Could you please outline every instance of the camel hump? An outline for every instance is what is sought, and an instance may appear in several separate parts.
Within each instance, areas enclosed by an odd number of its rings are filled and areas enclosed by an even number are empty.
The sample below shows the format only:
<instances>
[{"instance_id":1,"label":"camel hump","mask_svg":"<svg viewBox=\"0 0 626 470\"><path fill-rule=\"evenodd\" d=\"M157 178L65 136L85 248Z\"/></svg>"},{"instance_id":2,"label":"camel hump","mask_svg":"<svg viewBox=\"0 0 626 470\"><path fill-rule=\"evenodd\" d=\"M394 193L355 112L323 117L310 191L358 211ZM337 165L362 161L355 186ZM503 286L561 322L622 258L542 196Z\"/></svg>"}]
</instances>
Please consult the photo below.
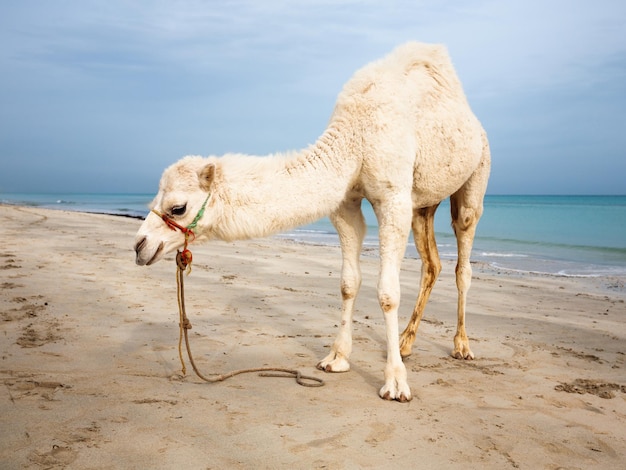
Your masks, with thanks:
<instances>
[{"instance_id":1,"label":"camel hump","mask_svg":"<svg viewBox=\"0 0 626 470\"><path fill-rule=\"evenodd\" d=\"M416 72L415 78L420 77L423 71L442 88L453 89L460 87L459 81L453 66L446 47L439 44L430 44L414 42L410 42L402 45L397 48L388 57L396 62L398 68L396 73L399 77L401 74L407 77Z\"/></svg>"},{"instance_id":2,"label":"camel hump","mask_svg":"<svg viewBox=\"0 0 626 470\"><path fill-rule=\"evenodd\" d=\"M398 91L405 86L411 87L416 85L423 90L430 83L435 83L445 89L451 90L460 88L457 76L448 53L447 49L444 45L415 42L409 42L399 46L386 56L381 59L368 64L356 72L344 87L339 102L352 97L363 96L378 96L381 101L402 92ZM426 78L430 77L431 81Z\"/></svg>"},{"instance_id":3,"label":"camel hump","mask_svg":"<svg viewBox=\"0 0 626 470\"><path fill-rule=\"evenodd\" d=\"M435 65L441 65L451 63L446 46L439 44L434 44L415 42L409 42L396 47L387 57L387 59L393 60L407 68L411 68L415 64L420 64L429 63Z\"/></svg>"},{"instance_id":4,"label":"camel hump","mask_svg":"<svg viewBox=\"0 0 626 470\"><path fill-rule=\"evenodd\" d=\"M404 75L408 75L411 71L422 68L452 71L452 64L446 46L439 44L432 44L416 42L408 42L397 47L384 58L371 64L372 68L380 69L378 73L392 74L397 76ZM364 69L368 69L367 65Z\"/></svg>"}]
</instances>

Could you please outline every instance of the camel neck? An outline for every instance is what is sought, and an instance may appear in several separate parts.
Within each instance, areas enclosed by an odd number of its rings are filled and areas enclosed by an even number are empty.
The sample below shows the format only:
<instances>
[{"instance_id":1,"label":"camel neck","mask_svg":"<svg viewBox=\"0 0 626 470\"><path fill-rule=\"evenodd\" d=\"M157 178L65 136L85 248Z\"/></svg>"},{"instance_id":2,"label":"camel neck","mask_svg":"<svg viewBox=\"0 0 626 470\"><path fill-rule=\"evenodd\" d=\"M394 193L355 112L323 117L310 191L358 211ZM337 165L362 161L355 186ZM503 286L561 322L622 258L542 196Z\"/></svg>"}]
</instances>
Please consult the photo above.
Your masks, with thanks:
<instances>
[{"instance_id":1,"label":"camel neck","mask_svg":"<svg viewBox=\"0 0 626 470\"><path fill-rule=\"evenodd\" d=\"M360 163L349 136L353 135L338 124L331 125L311 147L288 156L280 154L258 158L248 171L237 168L237 161L235 157L223 167L223 188L216 195L221 199L223 220L214 225L215 235L219 238L229 240L261 237L306 224L328 215L337 208L352 185Z\"/></svg>"}]
</instances>

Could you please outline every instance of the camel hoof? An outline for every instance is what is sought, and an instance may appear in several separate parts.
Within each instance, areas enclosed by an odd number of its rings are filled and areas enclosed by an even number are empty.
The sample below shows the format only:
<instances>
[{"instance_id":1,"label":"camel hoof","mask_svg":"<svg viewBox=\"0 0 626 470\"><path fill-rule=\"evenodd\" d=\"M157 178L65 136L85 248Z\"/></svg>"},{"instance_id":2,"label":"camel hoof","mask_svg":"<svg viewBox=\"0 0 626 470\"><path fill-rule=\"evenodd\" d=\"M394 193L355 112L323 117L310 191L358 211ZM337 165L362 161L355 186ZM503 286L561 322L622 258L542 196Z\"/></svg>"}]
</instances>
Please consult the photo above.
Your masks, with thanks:
<instances>
[{"instance_id":1,"label":"camel hoof","mask_svg":"<svg viewBox=\"0 0 626 470\"><path fill-rule=\"evenodd\" d=\"M399 383L395 383L397 384L389 385L385 384L378 393L380 397L385 400L392 401L394 400L403 403L409 402L412 398L410 390L407 383L403 387Z\"/></svg>"},{"instance_id":2,"label":"camel hoof","mask_svg":"<svg viewBox=\"0 0 626 470\"><path fill-rule=\"evenodd\" d=\"M326 358L318 363L315 367L318 369L328 373L339 372L346 372L350 370L350 365L348 361L342 357L334 357L334 354L332 358Z\"/></svg>"},{"instance_id":3,"label":"camel hoof","mask_svg":"<svg viewBox=\"0 0 626 470\"><path fill-rule=\"evenodd\" d=\"M451 354L452 357L456 359L463 360L473 360L474 358L474 354L470 351L469 350L464 353L460 351L453 351Z\"/></svg>"},{"instance_id":4,"label":"camel hoof","mask_svg":"<svg viewBox=\"0 0 626 470\"><path fill-rule=\"evenodd\" d=\"M325 372L333 372L332 369L331 365L329 364L324 365L322 362L321 362L316 365L316 368Z\"/></svg>"},{"instance_id":5,"label":"camel hoof","mask_svg":"<svg viewBox=\"0 0 626 470\"><path fill-rule=\"evenodd\" d=\"M401 403L406 403L410 401L411 401L412 397L408 397L403 393L402 393L396 398L392 397L390 392L388 391L383 395L380 397L384 400L391 401L397 401Z\"/></svg>"},{"instance_id":6,"label":"camel hoof","mask_svg":"<svg viewBox=\"0 0 626 470\"><path fill-rule=\"evenodd\" d=\"M470 349L469 342L466 336L457 334L454 339L454 348L451 354L453 358L460 359L470 360L474 359L474 355Z\"/></svg>"}]
</instances>

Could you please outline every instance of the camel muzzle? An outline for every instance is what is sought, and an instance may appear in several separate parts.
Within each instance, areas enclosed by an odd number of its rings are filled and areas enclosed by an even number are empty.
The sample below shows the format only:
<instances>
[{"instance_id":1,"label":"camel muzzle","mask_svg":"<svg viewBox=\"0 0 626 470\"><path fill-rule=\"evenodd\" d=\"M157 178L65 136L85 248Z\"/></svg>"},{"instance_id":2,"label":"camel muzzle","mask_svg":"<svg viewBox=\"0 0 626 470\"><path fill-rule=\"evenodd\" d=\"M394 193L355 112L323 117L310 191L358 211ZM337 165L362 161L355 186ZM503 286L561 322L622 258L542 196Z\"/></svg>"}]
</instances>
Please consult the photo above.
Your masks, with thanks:
<instances>
[{"instance_id":1,"label":"camel muzzle","mask_svg":"<svg viewBox=\"0 0 626 470\"><path fill-rule=\"evenodd\" d=\"M163 251L164 247L164 243L160 242L158 247L153 256L149 258L142 256L142 252L146 246L147 240L145 236L139 239L135 245L136 259L136 264L142 266L146 265L150 265L157 261L160 257Z\"/></svg>"}]
</instances>

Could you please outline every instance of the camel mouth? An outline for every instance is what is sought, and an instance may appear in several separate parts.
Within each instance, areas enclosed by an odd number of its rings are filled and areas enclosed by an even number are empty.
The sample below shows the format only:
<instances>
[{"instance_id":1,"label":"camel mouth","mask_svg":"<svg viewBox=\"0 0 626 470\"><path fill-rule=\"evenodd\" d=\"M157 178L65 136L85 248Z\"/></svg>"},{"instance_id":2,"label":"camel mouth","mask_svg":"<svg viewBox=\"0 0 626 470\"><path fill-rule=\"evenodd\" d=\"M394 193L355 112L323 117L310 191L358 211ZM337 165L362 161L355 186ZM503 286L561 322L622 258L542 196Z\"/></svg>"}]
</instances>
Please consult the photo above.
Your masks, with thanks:
<instances>
[{"instance_id":1,"label":"camel mouth","mask_svg":"<svg viewBox=\"0 0 626 470\"><path fill-rule=\"evenodd\" d=\"M156 262L160 259L163 253L164 248L164 244L162 241L158 246L156 251L150 259L146 260L146 258L141 256L142 250L146 242L145 238L138 243L135 250L136 252L136 264L141 266L154 264Z\"/></svg>"},{"instance_id":2,"label":"camel mouth","mask_svg":"<svg viewBox=\"0 0 626 470\"><path fill-rule=\"evenodd\" d=\"M164 247L164 243L162 242L161 242L158 247L155 253L150 260L147 261L146 265L149 266L156 262L161 258L163 251Z\"/></svg>"}]
</instances>

